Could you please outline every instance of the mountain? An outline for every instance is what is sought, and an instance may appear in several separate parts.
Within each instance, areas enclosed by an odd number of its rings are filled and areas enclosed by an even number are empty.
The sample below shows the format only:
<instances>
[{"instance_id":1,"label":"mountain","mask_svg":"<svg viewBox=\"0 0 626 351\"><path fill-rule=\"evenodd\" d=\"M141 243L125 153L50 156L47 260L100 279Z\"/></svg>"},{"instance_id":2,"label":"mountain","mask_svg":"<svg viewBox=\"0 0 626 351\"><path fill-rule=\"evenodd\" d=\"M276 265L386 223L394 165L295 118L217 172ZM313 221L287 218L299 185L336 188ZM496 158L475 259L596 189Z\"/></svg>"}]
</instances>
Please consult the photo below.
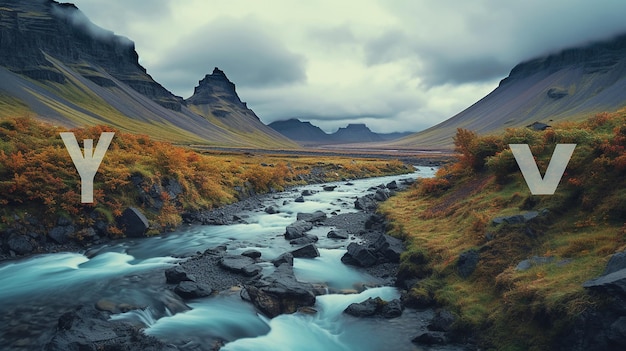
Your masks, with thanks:
<instances>
[{"instance_id":1,"label":"mountain","mask_svg":"<svg viewBox=\"0 0 626 351\"><path fill-rule=\"evenodd\" d=\"M296 144L265 126L240 100L235 91L234 86L223 73L215 72L201 81L194 94L188 101L174 95L153 79L139 63L139 58L132 41L96 26L74 4L61 4L51 0L38 0L26 1L0 0L0 117L20 115L32 115L54 124L70 127L100 124L107 124L124 131L151 135L155 138L174 142L237 147L294 148ZM221 123L216 123L215 115L221 115ZM216 101L206 104L213 96ZM206 78L219 75L218 79ZM229 83L231 88L223 89Z\"/></svg>"},{"instance_id":2,"label":"mountain","mask_svg":"<svg viewBox=\"0 0 626 351\"><path fill-rule=\"evenodd\" d=\"M509 127L527 126L537 121L549 124L566 120L577 121L599 112L617 110L626 105L626 35L621 35L610 40L592 43L581 47L567 49L558 53L535 59L519 64L513 68L508 77L502 80L497 88L478 102L451 118L433 127L390 144L394 147L417 148L452 148L452 137L458 128L470 129L482 134L499 132Z\"/></svg>"},{"instance_id":3,"label":"mountain","mask_svg":"<svg viewBox=\"0 0 626 351\"><path fill-rule=\"evenodd\" d=\"M343 128L339 128L337 132L330 134L325 133L323 130L309 122L303 122L297 119L291 119L282 121L276 121L269 124L270 127L292 140L299 142L301 145L310 146L329 144L363 143L389 141L413 134L409 132L403 133L377 133L373 132L364 124L350 124Z\"/></svg>"}]
</instances>

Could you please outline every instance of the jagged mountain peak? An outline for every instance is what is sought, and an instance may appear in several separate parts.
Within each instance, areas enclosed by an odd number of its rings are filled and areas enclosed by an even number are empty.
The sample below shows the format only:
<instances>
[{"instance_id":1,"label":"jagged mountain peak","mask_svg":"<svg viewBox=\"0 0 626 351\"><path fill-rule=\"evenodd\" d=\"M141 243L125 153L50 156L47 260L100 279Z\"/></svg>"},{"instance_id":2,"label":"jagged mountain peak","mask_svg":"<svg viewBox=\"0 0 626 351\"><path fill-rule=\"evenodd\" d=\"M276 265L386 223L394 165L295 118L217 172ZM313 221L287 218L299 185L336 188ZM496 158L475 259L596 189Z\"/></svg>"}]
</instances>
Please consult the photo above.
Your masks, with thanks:
<instances>
[{"instance_id":1,"label":"jagged mountain peak","mask_svg":"<svg viewBox=\"0 0 626 351\"><path fill-rule=\"evenodd\" d=\"M247 108L246 103L242 102L236 92L236 87L234 83L229 80L224 72L217 67L215 67L212 73L207 75L201 80L198 83L194 90L194 94L190 98L186 100L187 103L193 105L204 105L217 103L221 99L241 107Z\"/></svg>"}]
</instances>

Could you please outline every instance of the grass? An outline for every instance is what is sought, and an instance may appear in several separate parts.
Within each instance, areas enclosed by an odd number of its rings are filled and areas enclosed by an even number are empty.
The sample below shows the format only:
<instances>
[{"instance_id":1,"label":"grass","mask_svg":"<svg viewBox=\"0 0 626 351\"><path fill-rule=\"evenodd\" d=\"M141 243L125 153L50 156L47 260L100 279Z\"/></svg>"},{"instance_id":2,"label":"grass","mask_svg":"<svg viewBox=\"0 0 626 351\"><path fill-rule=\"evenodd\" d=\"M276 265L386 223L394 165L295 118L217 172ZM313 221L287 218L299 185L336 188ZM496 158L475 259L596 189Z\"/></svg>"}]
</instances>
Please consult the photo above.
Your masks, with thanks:
<instances>
[{"instance_id":1,"label":"grass","mask_svg":"<svg viewBox=\"0 0 626 351\"><path fill-rule=\"evenodd\" d=\"M499 138L466 135L466 146L457 163L439 171L436 179L425 179L408 191L388 200L381 208L393 224L391 233L406 240L408 248L401 261L403 279L421 278L409 292L409 300L418 303L433 301L454 311L459 317L455 327L461 333L476 333L484 349L511 350L549 350L555 337L567 329L582 312L603 302L598 298L590 295L582 288L582 283L601 274L610 256L626 248L625 198L626 192L624 150L626 143L626 109L610 114L600 114L582 122L557 125L551 130L531 134L526 130L509 130ZM579 145L554 196L531 196L518 168L511 168L505 145L515 139L529 141L541 168L547 165L554 143L574 142ZM493 225L492 218L548 208L548 215L528 225ZM480 250L480 260L473 274L464 280L458 275L456 267L459 255L470 249ZM518 263L533 256L552 257L552 262L522 272L515 269Z\"/></svg>"}]
</instances>

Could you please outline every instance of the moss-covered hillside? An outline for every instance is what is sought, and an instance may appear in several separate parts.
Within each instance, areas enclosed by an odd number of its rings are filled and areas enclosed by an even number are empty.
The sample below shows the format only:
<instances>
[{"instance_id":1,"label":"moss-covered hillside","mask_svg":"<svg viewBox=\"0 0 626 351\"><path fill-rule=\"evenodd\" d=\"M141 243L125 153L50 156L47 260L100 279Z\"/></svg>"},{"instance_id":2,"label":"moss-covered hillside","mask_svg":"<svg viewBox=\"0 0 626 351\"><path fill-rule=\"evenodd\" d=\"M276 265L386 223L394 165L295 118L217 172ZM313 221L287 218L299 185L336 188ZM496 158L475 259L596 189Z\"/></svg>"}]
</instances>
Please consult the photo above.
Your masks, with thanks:
<instances>
[{"instance_id":1,"label":"moss-covered hillside","mask_svg":"<svg viewBox=\"0 0 626 351\"><path fill-rule=\"evenodd\" d=\"M415 306L444 305L459 316L453 326L457 336L473 336L484 349L511 350L553 350L560 336L567 334L573 323L584 311L597 308L605 301L600 297L591 295L581 286L584 282L601 274L611 255L626 248L626 109L614 113L599 114L583 122L556 125L544 131L534 131L528 128L510 129L500 136L479 137L467 130L458 130L454 141L459 155L459 162L439 170L436 178L423 180L409 191L394 197L384 204L382 210L393 223L392 233L406 239L409 250L403 255L399 281L409 287L407 302ZM554 195L532 195L507 144L515 144L529 144L540 170L545 172L556 143L573 143L578 144Z\"/></svg>"}]
</instances>

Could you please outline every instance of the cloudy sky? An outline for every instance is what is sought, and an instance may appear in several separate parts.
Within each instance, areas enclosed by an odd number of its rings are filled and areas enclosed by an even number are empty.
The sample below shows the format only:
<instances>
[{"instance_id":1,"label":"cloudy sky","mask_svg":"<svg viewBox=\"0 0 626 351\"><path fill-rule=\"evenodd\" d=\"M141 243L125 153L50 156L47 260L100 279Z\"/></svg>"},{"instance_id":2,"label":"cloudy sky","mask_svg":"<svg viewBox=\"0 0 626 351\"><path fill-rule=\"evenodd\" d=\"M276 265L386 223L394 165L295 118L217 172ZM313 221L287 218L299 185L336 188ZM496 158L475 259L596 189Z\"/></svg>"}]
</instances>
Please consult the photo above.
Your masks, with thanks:
<instances>
[{"instance_id":1,"label":"cloudy sky","mask_svg":"<svg viewBox=\"0 0 626 351\"><path fill-rule=\"evenodd\" d=\"M265 123L294 117L310 121L330 133L349 123L366 123L376 132L418 131L442 121L461 111L492 91L517 63L564 48L626 32L626 0L536 0L514 1L490 0L327 0L275 0L253 1L231 0L72 0L96 24L134 41L142 64L155 79L175 94L188 98L199 81L217 65L236 85L239 94Z\"/></svg>"}]
</instances>

